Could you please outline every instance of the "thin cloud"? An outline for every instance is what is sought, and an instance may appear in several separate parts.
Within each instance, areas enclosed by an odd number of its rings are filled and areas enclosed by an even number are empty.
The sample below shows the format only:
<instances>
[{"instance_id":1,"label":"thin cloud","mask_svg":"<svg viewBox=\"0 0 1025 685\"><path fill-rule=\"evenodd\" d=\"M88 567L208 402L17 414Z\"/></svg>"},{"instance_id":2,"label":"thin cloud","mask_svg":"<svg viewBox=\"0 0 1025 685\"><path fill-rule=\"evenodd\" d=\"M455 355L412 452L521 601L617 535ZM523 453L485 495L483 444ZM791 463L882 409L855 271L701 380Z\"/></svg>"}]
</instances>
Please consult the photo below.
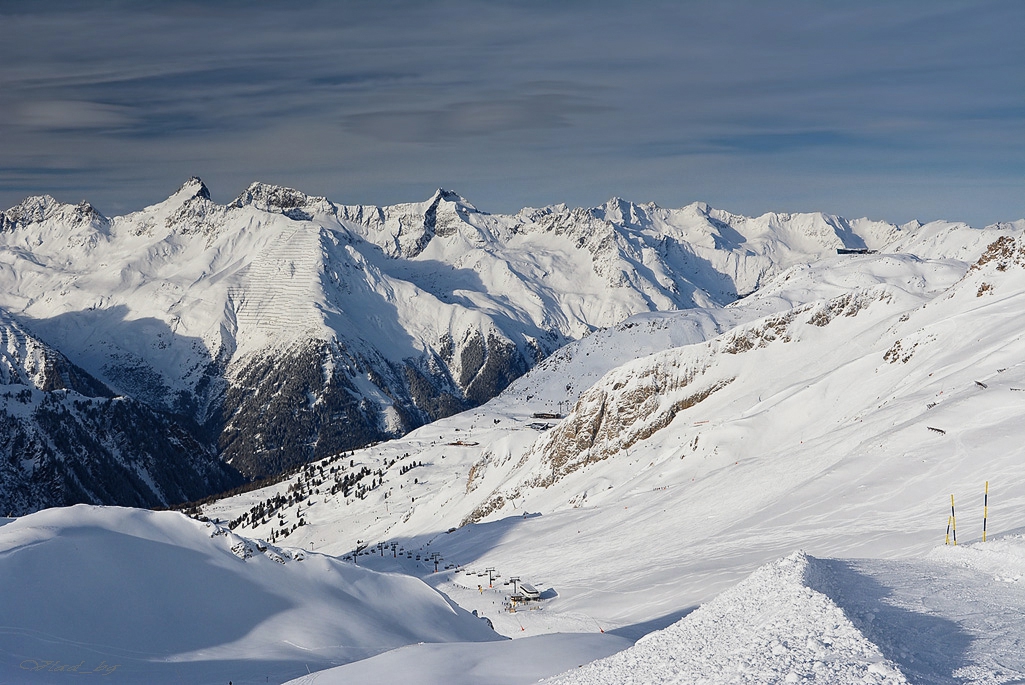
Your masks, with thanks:
<instances>
[{"instance_id":1,"label":"thin cloud","mask_svg":"<svg viewBox=\"0 0 1025 685\"><path fill-rule=\"evenodd\" d=\"M772 154L799 151L814 147L851 146L860 142L850 136L836 131L813 131L805 131L749 134L719 137L709 140L709 150L720 150L734 154Z\"/></svg>"},{"instance_id":2,"label":"thin cloud","mask_svg":"<svg viewBox=\"0 0 1025 685\"><path fill-rule=\"evenodd\" d=\"M484 100L454 103L437 109L398 111L381 111L349 115L343 118L344 125L351 131L380 140L417 143L459 139L467 137L494 135L507 132L570 127L577 116L601 111L606 108L592 104L582 98L555 94L538 94L514 99Z\"/></svg>"},{"instance_id":3,"label":"thin cloud","mask_svg":"<svg viewBox=\"0 0 1025 685\"><path fill-rule=\"evenodd\" d=\"M101 103L77 100L40 100L20 103L15 109L12 123L19 126L44 130L83 130L124 128L135 122L131 108Z\"/></svg>"}]
</instances>

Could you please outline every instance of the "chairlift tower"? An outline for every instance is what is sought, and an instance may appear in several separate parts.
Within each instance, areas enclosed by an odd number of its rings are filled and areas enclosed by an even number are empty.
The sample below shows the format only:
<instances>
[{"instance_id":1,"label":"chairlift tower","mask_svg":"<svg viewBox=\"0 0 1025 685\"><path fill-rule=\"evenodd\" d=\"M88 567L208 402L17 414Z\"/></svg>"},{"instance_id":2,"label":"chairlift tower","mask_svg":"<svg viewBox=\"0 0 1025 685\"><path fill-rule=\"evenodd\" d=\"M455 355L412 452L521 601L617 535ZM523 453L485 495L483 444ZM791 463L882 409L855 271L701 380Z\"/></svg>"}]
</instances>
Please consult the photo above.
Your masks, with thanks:
<instances>
[{"instance_id":1,"label":"chairlift tower","mask_svg":"<svg viewBox=\"0 0 1025 685\"><path fill-rule=\"evenodd\" d=\"M356 547L353 553L353 560L354 564L358 565L358 560L357 558L362 551L367 548L368 545L361 540L358 540Z\"/></svg>"}]
</instances>

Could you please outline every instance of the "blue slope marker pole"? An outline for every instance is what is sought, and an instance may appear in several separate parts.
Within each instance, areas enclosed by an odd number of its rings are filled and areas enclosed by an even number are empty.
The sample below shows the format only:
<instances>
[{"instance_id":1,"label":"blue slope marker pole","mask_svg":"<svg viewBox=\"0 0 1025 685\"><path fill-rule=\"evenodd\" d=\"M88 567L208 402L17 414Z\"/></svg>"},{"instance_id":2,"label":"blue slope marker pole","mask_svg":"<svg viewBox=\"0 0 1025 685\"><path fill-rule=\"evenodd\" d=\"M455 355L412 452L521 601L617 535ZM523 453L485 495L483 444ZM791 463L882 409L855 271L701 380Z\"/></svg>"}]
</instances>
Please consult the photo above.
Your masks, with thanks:
<instances>
[{"instance_id":1,"label":"blue slope marker pole","mask_svg":"<svg viewBox=\"0 0 1025 685\"><path fill-rule=\"evenodd\" d=\"M983 524L982 541L985 542L986 541L987 531L988 505L988 480L985 484L984 499L984 515Z\"/></svg>"}]
</instances>

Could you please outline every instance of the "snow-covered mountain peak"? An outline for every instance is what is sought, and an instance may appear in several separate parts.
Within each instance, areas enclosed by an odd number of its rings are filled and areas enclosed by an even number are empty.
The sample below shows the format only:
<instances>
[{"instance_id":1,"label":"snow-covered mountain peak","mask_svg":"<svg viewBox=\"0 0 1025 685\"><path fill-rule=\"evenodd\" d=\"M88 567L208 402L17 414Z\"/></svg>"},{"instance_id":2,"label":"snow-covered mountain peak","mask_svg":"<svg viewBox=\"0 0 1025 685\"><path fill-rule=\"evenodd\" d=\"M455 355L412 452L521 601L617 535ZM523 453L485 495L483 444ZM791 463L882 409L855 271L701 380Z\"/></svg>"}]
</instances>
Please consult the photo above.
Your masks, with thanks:
<instances>
[{"instance_id":1,"label":"snow-covered mountain peak","mask_svg":"<svg viewBox=\"0 0 1025 685\"><path fill-rule=\"evenodd\" d=\"M145 227L147 232L152 233L155 227L162 225L173 234L187 234L202 233L208 235L215 233L225 214L226 208L213 202L207 187L199 177L193 176L180 186L178 190L162 202L130 216L134 225L132 232L138 234L141 227Z\"/></svg>"},{"instance_id":2,"label":"snow-covered mountain peak","mask_svg":"<svg viewBox=\"0 0 1025 685\"><path fill-rule=\"evenodd\" d=\"M259 182L254 182L227 206L234 208L239 208L250 206L266 211L287 214L294 213L298 216L292 218L307 218L296 212L312 205L316 205L327 202L326 198L310 196L298 190L292 188Z\"/></svg>"},{"instance_id":3,"label":"snow-covered mountain peak","mask_svg":"<svg viewBox=\"0 0 1025 685\"><path fill-rule=\"evenodd\" d=\"M451 202L477 211L475 207L466 199L456 192L448 189L438 188L428 201L428 205L440 201Z\"/></svg>"},{"instance_id":4,"label":"snow-covered mountain peak","mask_svg":"<svg viewBox=\"0 0 1025 685\"><path fill-rule=\"evenodd\" d=\"M653 221L653 213L660 209L652 202L639 204L628 201L618 197L614 197L599 207L589 210L589 214L599 220L630 228L639 228L650 226Z\"/></svg>"},{"instance_id":5,"label":"snow-covered mountain peak","mask_svg":"<svg viewBox=\"0 0 1025 685\"><path fill-rule=\"evenodd\" d=\"M35 224L47 222L60 223L66 226L79 228L84 226L105 232L109 225L109 220L94 208L91 204L84 200L76 205L62 203L49 195L28 197L20 203L0 214L0 232L11 232Z\"/></svg>"},{"instance_id":6,"label":"snow-covered mountain peak","mask_svg":"<svg viewBox=\"0 0 1025 685\"><path fill-rule=\"evenodd\" d=\"M389 256L407 259L437 259L448 262L468 257L467 252L490 243L492 248L499 248L495 231L512 223L507 217L492 218L455 192L439 188L425 201L399 204L383 207L357 206L337 206L336 217L344 225L384 250ZM432 249L429 256L424 252L436 237L441 238L444 245Z\"/></svg>"},{"instance_id":7,"label":"snow-covered mountain peak","mask_svg":"<svg viewBox=\"0 0 1025 685\"><path fill-rule=\"evenodd\" d=\"M1011 232L1013 231L1020 232L1025 231L1025 219L1019 219L1014 221L1000 221L986 227L988 229Z\"/></svg>"},{"instance_id":8,"label":"snow-covered mountain peak","mask_svg":"<svg viewBox=\"0 0 1025 685\"><path fill-rule=\"evenodd\" d=\"M9 231L37 222L43 221L54 212L55 208L59 207L61 203L48 194L40 196L31 196L26 198L19 204L4 211L0 219L3 223L3 229Z\"/></svg>"},{"instance_id":9,"label":"snow-covered mountain peak","mask_svg":"<svg viewBox=\"0 0 1025 685\"><path fill-rule=\"evenodd\" d=\"M188 179L174 192L164 200L129 214L111 218L111 224L115 233L126 233L132 236L145 236L158 239L164 238L167 232L186 234L202 232L208 234L215 231L214 223L223 216L225 208L212 202L208 187L199 177L193 176Z\"/></svg>"},{"instance_id":10,"label":"snow-covered mountain peak","mask_svg":"<svg viewBox=\"0 0 1025 685\"><path fill-rule=\"evenodd\" d=\"M170 197L186 201L195 197L199 197L207 200L211 199L209 191L204 182L198 176L193 176L183 183L175 193Z\"/></svg>"},{"instance_id":11,"label":"snow-covered mountain peak","mask_svg":"<svg viewBox=\"0 0 1025 685\"><path fill-rule=\"evenodd\" d=\"M515 217L520 223L531 223L543 217L558 214L563 214L570 211L569 205L563 203L548 205L541 207L527 207L521 208Z\"/></svg>"}]
</instances>

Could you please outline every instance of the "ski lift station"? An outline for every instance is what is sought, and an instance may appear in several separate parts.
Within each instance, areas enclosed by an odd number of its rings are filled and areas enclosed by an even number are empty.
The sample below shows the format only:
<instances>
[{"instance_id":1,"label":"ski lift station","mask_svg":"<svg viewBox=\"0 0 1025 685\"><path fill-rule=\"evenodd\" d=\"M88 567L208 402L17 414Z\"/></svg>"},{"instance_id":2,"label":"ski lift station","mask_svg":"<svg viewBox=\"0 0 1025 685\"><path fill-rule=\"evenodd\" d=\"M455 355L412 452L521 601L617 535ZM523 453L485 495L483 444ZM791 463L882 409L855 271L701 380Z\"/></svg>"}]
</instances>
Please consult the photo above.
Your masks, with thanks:
<instances>
[{"instance_id":1,"label":"ski lift station","mask_svg":"<svg viewBox=\"0 0 1025 685\"><path fill-rule=\"evenodd\" d=\"M514 602L523 602L540 600L541 594L536 588L528 583L523 582L519 582L518 587L510 597L510 600Z\"/></svg>"}]
</instances>

